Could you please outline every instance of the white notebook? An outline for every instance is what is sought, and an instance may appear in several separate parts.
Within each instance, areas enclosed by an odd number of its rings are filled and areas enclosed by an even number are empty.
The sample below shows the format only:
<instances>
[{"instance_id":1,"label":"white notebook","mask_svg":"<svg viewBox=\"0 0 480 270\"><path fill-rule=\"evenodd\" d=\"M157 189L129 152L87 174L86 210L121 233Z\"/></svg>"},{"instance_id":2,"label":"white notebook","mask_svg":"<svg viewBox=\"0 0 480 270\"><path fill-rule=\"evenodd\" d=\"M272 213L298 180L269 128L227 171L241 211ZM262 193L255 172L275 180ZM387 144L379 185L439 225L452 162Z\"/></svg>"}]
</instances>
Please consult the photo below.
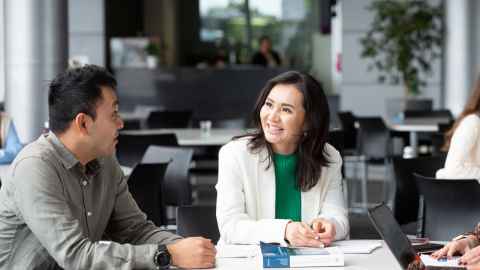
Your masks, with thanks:
<instances>
[{"instance_id":1,"label":"white notebook","mask_svg":"<svg viewBox=\"0 0 480 270\"><path fill-rule=\"evenodd\" d=\"M369 254L374 250L381 247L382 246L382 242L381 241L373 240L344 240L342 241L337 241L332 243L333 248L334 247L339 247L341 251L345 254Z\"/></svg>"}]
</instances>

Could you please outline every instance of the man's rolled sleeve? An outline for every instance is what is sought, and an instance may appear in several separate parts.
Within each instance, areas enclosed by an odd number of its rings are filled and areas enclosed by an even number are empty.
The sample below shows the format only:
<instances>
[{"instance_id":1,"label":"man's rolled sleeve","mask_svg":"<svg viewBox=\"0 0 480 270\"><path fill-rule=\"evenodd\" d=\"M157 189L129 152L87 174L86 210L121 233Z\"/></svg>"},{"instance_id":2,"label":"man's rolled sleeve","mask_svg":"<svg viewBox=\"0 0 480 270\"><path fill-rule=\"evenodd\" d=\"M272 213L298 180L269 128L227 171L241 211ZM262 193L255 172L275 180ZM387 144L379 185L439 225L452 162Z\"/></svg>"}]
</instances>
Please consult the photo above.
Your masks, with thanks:
<instances>
[{"instance_id":1,"label":"man's rolled sleeve","mask_svg":"<svg viewBox=\"0 0 480 270\"><path fill-rule=\"evenodd\" d=\"M42 245L61 267L67 269L119 269L150 268L154 267L152 258L156 248L155 245L134 246L127 244L120 244L113 242L92 242L86 236L86 232L82 230L78 220L72 213L72 209L77 206L71 204L66 196L63 184L51 161L37 157L28 157L18 161L12 172L12 178L15 187L13 197L18 208L18 216L24 219L25 223Z\"/></svg>"}]
</instances>

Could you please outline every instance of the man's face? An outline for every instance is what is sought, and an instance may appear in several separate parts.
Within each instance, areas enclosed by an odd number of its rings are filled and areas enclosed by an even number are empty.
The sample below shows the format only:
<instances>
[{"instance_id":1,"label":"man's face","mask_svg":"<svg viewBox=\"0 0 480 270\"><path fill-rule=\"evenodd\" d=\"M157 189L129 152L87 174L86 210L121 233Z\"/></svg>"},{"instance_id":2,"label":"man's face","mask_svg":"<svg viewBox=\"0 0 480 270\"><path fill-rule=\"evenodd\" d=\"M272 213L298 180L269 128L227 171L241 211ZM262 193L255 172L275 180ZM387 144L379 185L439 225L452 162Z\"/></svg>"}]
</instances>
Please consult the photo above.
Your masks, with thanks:
<instances>
[{"instance_id":1,"label":"man's face","mask_svg":"<svg viewBox=\"0 0 480 270\"><path fill-rule=\"evenodd\" d=\"M102 98L97 102L96 113L96 117L89 129L89 133L93 148L96 157L109 156L113 155L115 151L115 147L118 142L118 132L123 126L123 122L119 115L118 106L118 100L116 95L112 88L108 87L101 87L102 91Z\"/></svg>"}]
</instances>

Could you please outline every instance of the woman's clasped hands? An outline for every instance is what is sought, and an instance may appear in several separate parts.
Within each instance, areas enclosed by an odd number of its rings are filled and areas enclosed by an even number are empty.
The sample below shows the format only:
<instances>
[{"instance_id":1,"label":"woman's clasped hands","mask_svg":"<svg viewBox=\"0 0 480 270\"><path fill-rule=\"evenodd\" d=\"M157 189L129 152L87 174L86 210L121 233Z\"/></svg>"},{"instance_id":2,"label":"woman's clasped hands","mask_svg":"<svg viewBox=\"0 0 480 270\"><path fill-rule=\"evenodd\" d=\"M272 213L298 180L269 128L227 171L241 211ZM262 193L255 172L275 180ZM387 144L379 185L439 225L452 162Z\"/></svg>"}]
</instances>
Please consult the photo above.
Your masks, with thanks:
<instances>
[{"instance_id":1,"label":"woman's clasped hands","mask_svg":"<svg viewBox=\"0 0 480 270\"><path fill-rule=\"evenodd\" d=\"M289 222L286 227L285 234L285 239L293 246L316 247L322 247L327 246L331 244L335 238L336 231L333 223L329 221L324 219L318 218L319 219L314 219L310 225L304 222Z\"/></svg>"}]
</instances>

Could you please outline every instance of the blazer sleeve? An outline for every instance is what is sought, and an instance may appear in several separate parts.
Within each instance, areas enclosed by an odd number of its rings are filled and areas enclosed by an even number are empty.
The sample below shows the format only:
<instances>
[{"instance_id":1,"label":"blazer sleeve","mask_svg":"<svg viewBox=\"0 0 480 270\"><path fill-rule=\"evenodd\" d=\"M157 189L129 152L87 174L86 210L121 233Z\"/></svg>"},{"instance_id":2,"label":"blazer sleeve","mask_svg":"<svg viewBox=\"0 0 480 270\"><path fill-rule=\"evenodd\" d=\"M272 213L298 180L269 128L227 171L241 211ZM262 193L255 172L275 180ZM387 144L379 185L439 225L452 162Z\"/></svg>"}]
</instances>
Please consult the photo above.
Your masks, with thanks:
<instances>
[{"instance_id":1,"label":"blazer sleeve","mask_svg":"<svg viewBox=\"0 0 480 270\"><path fill-rule=\"evenodd\" d=\"M480 147L479 142L480 130L480 120L477 116L474 115L465 117L453 134L445 165L445 167L437 172L437 178L468 179L480 179L480 168L479 164L473 164L471 159L480 149L475 149L475 147Z\"/></svg>"},{"instance_id":2,"label":"blazer sleeve","mask_svg":"<svg viewBox=\"0 0 480 270\"><path fill-rule=\"evenodd\" d=\"M336 233L335 240L345 239L349 234L349 227L348 212L345 201L343 190L341 169L342 165L342 160L339 153L331 147L331 151L329 151L331 163L328 168L329 172L328 176L330 177L324 201L318 217L330 220L335 225Z\"/></svg>"},{"instance_id":3,"label":"blazer sleeve","mask_svg":"<svg viewBox=\"0 0 480 270\"><path fill-rule=\"evenodd\" d=\"M217 204L216 213L221 239L228 244L257 244L261 241L268 242L275 242L285 244L284 236L286 225L290 220L276 219L261 219L257 220L247 212L246 203L245 184L255 182L253 181L247 181L245 172L241 168L235 154L236 150L231 147L233 145L226 145L219 151L219 168L218 181L216 186L217 192Z\"/></svg>"}]
</instances>

